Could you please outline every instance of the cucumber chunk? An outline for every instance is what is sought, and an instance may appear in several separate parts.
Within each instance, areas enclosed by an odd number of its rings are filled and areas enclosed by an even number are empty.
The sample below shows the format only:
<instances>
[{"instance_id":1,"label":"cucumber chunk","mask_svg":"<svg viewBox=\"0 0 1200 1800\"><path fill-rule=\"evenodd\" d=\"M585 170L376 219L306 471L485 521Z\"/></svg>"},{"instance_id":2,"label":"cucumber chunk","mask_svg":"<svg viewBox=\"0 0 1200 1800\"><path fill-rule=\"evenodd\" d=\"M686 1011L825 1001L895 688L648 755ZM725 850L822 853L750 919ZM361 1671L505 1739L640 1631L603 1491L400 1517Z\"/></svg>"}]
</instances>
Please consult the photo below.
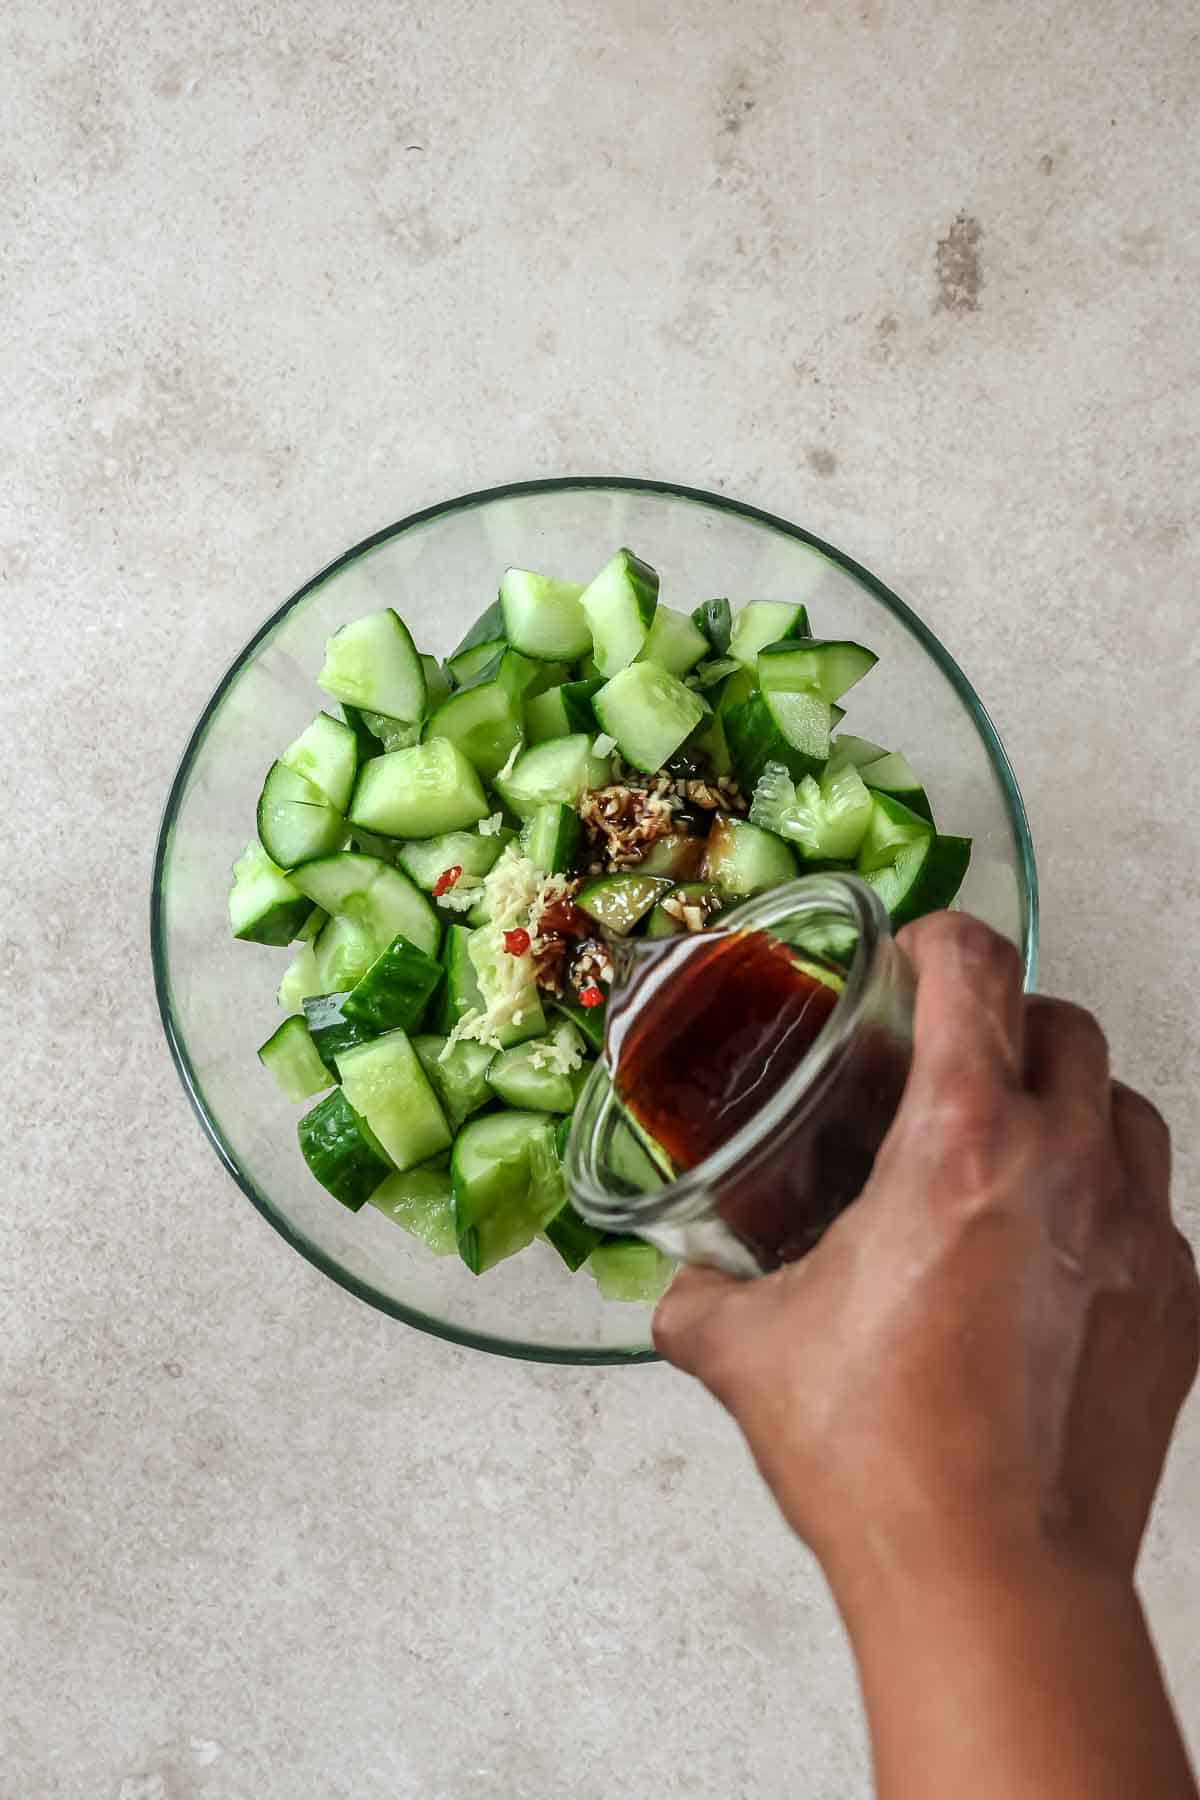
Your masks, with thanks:
<instances>
[{"instance_id":1,"label":"cucumber chunk","mask_svg":"<svg viewBox=\"0 0 1200 1800\"><path fill-rule=\"evenodd\" d=\"M356 786L349 815L351 824L389 837L428 838L473 824L488 815L489 809L476 769L458 747L447 738L438 737L407 749L386 753L364 765Z\"/></svg>"},{"instance_id":2,"label":"cucumber chunk","mask_svg":"<svg viewBox=\"0 0 1200 1800\"><path fill-rule=\"evenodd\" d=\"M424 731L424 740L446 739L456 746L485 780L492 781L505 764L522 738L521 708L509 685L498 676L502 658L495 663L496 678L479 681L455 692L431 714Z\"/></svg>"},{"instance_id":3,"label":"cucumber chunk","mask_svg":"<svg viewBox=\"0 0 1200 1800\"><path fill-rule=\"evenodd\" d=\"M620 550L584 590L580 601L591 631L596 665L601 674L609 678L634 661L644 646L658 606L659 574L627 549Z\"/></svg>"},{"instance_id":4,"label":"cucumber chunk","mask_svg":"<svg viewBox=\"0 0 1200 1800\"><path fill-rule=\"evenodd\" d=\"M312 909L310 902L268 855L259 842L248 846L233 867L233 881L228 900L231 933L236 939L277 946L291 943L305 928Z\"/></svg>"},{"instance_id":5,"label":"cucumber chunk","mask_svg":"<svg viewBox=\"0 0 1200 1800\"><path fill-rule=\"evenodd\" d=\"M670 877L646 875L636 872L603 876L587 882L575 897L578 908L615 935L627 936L642 918L668 893L674 884Z\"/></svg>"},{"instance_id":6,"label":"cucumber chunk","mask_svg":"<svg viewBox=\"0 0 1200 1800\"><path fill-rule=\"evenodd\" d=\"M360 920L348 915L338 915L324 927L314 945L317 971L316 993L346 992L356 984L371 966L381 947L375 933Z\"/></svg>"},{"instance_id":7,"label":"cucumber chunk","mask_svg":"<svg viewBox=\"0 0 1200 1800\"><path fill-rule=\"evenodd\" d=\"M340 813L345 813L352 793L358 761L358 749L354 729L322 711L283 754L280 761L313 784Z\"/></svg>"},{"instance_id":8,"label":"cucumber chunk","mask_svg":"<svg viewBox=\"0 0 1200 1800\"><path fill-rule=\"evenodd\" d=\"M791 848L772 833L744 820L720 814L709 832L704 871L705 880L729 897L747 897L793 879L799 871Z\"/></svg>"},{"instance_id":9,"label":"cucumber chunk","mask_svg":"<svg viewBox=\"0 0 1200 1800\"><path fill-rule=\"evenodd\" d=\"M783 640L807 638L811 635L806 607L780 602L754 601L743 607L735 618L728 646L728 656L751 669L756 669L758 653L767 645Z\"/></svg>"},{"instance_id":10,"label":"cucumber chunk","mask_svg":"<svg viewBox=\"0 0 1200 1800\"><path fill-rule=\"evenodd\" d=\"M715 598L700 604L691 614L692 623L704 634L715 658L727 658L732 632L732 610L728 598Z\"/></svg>"},{"instance_id":11,"label":"cucumber chunk","mask_svg":"<svg viewBox=\"0 0 1200 1800\"><path fill-rule=\"evenodd\" d=\"M452 682L452 691L467 687L486 677L487 673L503 654L507 646L503 635L493 640L479 643L447 659L446 668Z\"/></svg>"},{"instance_id":12,"label":"cucumber chunk","mask_svg":"<svg viewBox=\"0 0 1200 1800\"><path fill-rule=\"evenodd\" d=\"M523 1248L561 1210L566 1188L555 1149L553 1121L543 1113L505 1110L469 1121L455 1138L451 1161L458 1249L464 1263L478 1275Z\"/></svg>"},{"instance_id":13,"label":"cucumber chunk","mask_svg":"<svg viewBox=\"0 0 1200 1800\"><path fill-rule=\"evenodd\" d=\"M447 929L442 955L445 977L438 1028L447 1036L467 1012L482 1011L484 1003L470 950L473 931L466 926L452 924Z\"/></svg>"},{"instance_id":14,"label":"cucumber chunk","mask_svg":"<svg viewBox=\"0 0 1200 1800\"><path fill-rule=\"evenodd\" d=\"M417 947L401 934L397 934L345 998L342 1007L344 1017L383 1033L398 1028L410 1033L419 1028L433 995L443 978L442 964Z\"/></svg>"},{"instance_id":15,"label":"cucumber chunk","mask_svg":"<svg viewBox=\"0 0 1200 1800\"><path fill-rule=\"evenodd\" d=\"M528 742L533 745L555 738L581 733L594 737L599 728L592 703L593 695L605 684L598 678L565 683L544 691L527 701L525 709L525 723Z\"/></svg>"},{"instance_id":16,"label":"cucumber chunk","mask_svg":"<svg viewBox=\"0 0 1200 1800\"><path fill-rule=\"evenodd\" d=\"M726 903L727 897L711 883L691 881L679 884L654 907L647 921L646 936L651 939L658 939L690 930L702 929L713 921Z\"/></svg>"},{"instance_id":17,"label":"cucumber chunk","mask_svg":"<svg viewBox=\"0 0 1200 1800\"><path fill-rule=\"evenodd\" d=\"M757 665L760 686L765 692L814 693L827 702L834 703L873 668L878 660L875 653L854 642L812 639L801 643L775 642L764 647L759 653Z\"/></svg>"},{"instance_id":18,"label":"cucumber chunk","mask_svg":"<svg viewBox=\"0 0 1200 1800\"><path fill-rule=\"evenodd\" d=\"M446 1038L440 1035L424 1034L413 1038L413 1046L453 1130L458 1130L470 1115L489 1103L494 1097L487 1079L487 1071L496 1054L489 1046L468 1040L457 1041L445 1054Z\"/></svg>"},{"instance_id":19,"label":"cucumber chunk","mask_svg":"<svg viewBox=\"0 0 1200 1800\"><path fill-rule=\"evenodd\" d=\"M475 620L447 660L448 667L460 659L483 646L503 645L506 639L502 603L497 598Z\"/></svg>"},{"instance_id":20,"label":"cucumber chunk","mask_svg":"<svg viewBox=\"0 0 1200 1800\"><path fill-rule=\"evenodd\" d=\"M933 822L933 812L928 798L920 779L902 754L893 751L863 765L860 772L868 789L888 794L902 803L911 811Z\"/></svg>"},{"instance_id":21,"label":"cucumber chunk","mask_svg":"<svg viewBox=\"0 0 1200 1800\"><path fill-rule=\"evenodd\" d=\"M389 1175L370 1196L370 1204L415 1238L436 1255L451 1255L456 1249L453 1192L448 1162L443 1159Z\"/></svg>"},{"instance_id":22,"label":"cucumber chunk","mask_svg":"<svg viewBox=\"0 0 1200 1800\"><path fill-rule=\"evenodd\" d=\"M496 790L512 812L524 820L531 819L541 806L556 801L573 806L586 789L604 786L610 778L610 760L592 754L591 739L587 734L574 734L534 746L519 756L508 775L499 776L495 783Z\"/></svg>"},{"instance_id":23,"label":"cucumber chunk","mask_svg":"<svg viewBox=\"0 0 1200 1800\"><path fill-rule=\"evenodd\" d=\"M637 874L669 877L675 883L695 881L699 876L705 853L705 838L675 831L655 841L637 866Z\"/></svg>"},{"instance_id":24,"label":"cucumber chunk","mask_svg":"<svg viewBox=\"0 0 1200 1800\"><path fill-rule=\"evenodd\" d=\"M336 700L360 708L410 722L421 720L426 708L426 680L424 668L407 627L393 609L387 608L346 625L328 641L318 684Z\"/></svg>"},{"instance_id":25,"label":"cucumber chunk","mask_svg":"<svg viewBox=\"0 0 1200 1800\"><path fill-rule=\"evenodd\" d=\"M934 834L930 822L909 809L901 802L888 795L874 794L871 813L861 844L857 860L858 872L865 876L891 866L900 850L912 844L931 838Z\"/></svg>"},{"instance_id":26,"label":"cucumber chunk","mask_svg":"<svg viewBox=\"0 0 1200 1800\"><path fill-rule=\"evenodd\" d=\"M391 1165L363 1133L360 1120L340 1087L329 1095L298 1122L298 1133L301 1151L308 1168L321 1185L351 1211L357 1211L391 1172Z\"/></svg>"},{"instance_id":27,"label":"cucumber chunk","mask_svg":"<svg viewBox=\"0 0 1200 1800\"><path fill-rule=\"evenodd\" d=\"M742 704L758 691L757 664L750 666L735 665L736 673L730 673L717 689L712 699L713 708L717 715L723 719L732 711Z\"/></svg>"},{"instance_id":28,"label":"cucumber chunk","mask_svg":"<svg viewBox=\"0 0 1200 1800\"><path fill-rule=\"evenodd\" d=\"M651 774L663 766L705 717L705 704L675 676L646 661L622 669L595 694L593 705L604 731L615 739L623 757L634 766Z\"/></svg>"},{"instance_id":29,"label":"cucumber chunk","mask_svg":"<svg viewBox=\"0 0 1200 1800\"><path fill-rule=\"evenodd\" d=\"M820 774L829 755L831 720L829 704L813 694L781 692L767 694L756 692L724 715L723 722L733 769L744 793L753 790L768 762L782 763L793 780Z\"/></svg>"},{"instance_id":30,"label":"cucumber chunk","mask_svg":"<svg viewBox=\"0 0 1200 1800\"><path fill-rule=\"evenodd\" d=\"M399 852L400 867L418 887L428 894L446 871L455 867L461 868L464 876L482 878L491 870L513 833L504 829L490 836L482 836L476 831L458 831L408 843Z\"/></svg>"},{"instance_id":31,"label":"cucumber chunk","mask_svg":"<svg viewBox=\"0 0 1200 1800\"><path fill-rule=\"evenodd\" d=\"M428 900L401 871L378 858L347 851L339 855L315 860L296 871L295 882L302 892L331 915L339 915L359 925L374 946L372 961L399 932L430 956L436 954L441 932L440 922Z\"/></svg>"},{"instance_id":32,"label":"cucumber chunk","mask_svg":"<svg viewBox=\"0 0 1200 1800\"><path fill-rule=\"evenodd\" d=\"M538 869L547 875L565 873L571 870L579 849L582 833L581 818L573 808L561 802L552 801L538 808L526 826L523 835L524 853Z\"/></svg>"},{"instance_id":33,"label":"cucumber chunk","mask_svg":"<svg viewBox=\"0 0 1200 1800\"><path fill-rule=\"evenodd\" d=\"M446 1119L409 1038L401 1029L344 1051L337 1060L345 1098L371 1129L396 1168L402 1171L427 1160L451 1145L451 1134Z\"/></svg>"},{"instance_id":34,"label":"cucumber chunk","mask_svg":"<svg viewBox=\"0 0 1200 1800\"><path fill-rule=\"evenodd\" d=\"M650 1303L659 1299L669 1283L675 1268L674 1261L648 1242L634 1238L609 1239L595 1246L589 1256L588 1263L603 1298L609 1301Z\"/></svg>"},{"instance_id":35,"label":"cucumber chunk","mask_svg":"<svg viewBox=\"0 0 1200 1800\"><path fill-rule=\"evenodd\" d=\"M539 1065L539 1057L544 1061L548 1053L549 1039L538 1038L497 1053L490 1064L487 1074L488 1084L497 1098L510 1107L532 1111L563 1114L571 1112L575 1103L575 1091L570 1074ZM573 1028L564 1021L562 1027L574 1036Z\"/></svg>"},{"instance_id":36,"label":"cucumber chunk","mask_svg":"<svg viewBox=\"0 0 1200 1800\"><path fill-rule=\"evenodd\" d=\"M339 1054L359 1043L368 1041L376 1035L372 1029L358 1021L346 1018L342 1009L347 996L345 992L307 996L303 1003L304 1016L312 1043L332 1078L339 1079L336 1059Z\"/></svg>"},{"instance_id":37,"label":"cucumber chunk","mask_svg":"<svg viewBox=\"0 0 1200 1800\"><path fill-rule=\"evenodd\" d=\"M898 848L891 865L865 873L864 879L875 888L888 911L895 929L928 913L949 907L959 891L970 861L972 841L968 838L931 833Z\"/></svg>"},{"instance_id":38,"label":"cucumber chunk","mask_svg":"<svg viewBox=\"0 0 1200 1800\"><path fill-rule=\"evenodd\" d=\"M772 763L767 765L755 789L749 815L751 823L771 831L796 846L802 858L808 861L850 861L858 854L873 813L873 800L859 770L848 764L827 766L819 782L810 775L795 785L783 765Z\"/></svg>"},{"instance_id":39,"label":"cucumber chunk","mask_svg":"<svg viewBox=\"0 0 1200 1800\"><path fill-rule=\"evenodd\" d=\"M451 682L448 673L435 656L422 652L420 658L426 681L426 698L427 710L431 710L451 693Z\"/></svg>"},{"instance_id":40,"label":"cucumber chunk","mask_svg":"<svg viewBox=\"0 0 1200 1800\"><path fill-rule=\"evenodd\" d=\"M577 1271L596 1247L604 1241L605 1235L602 1231L586 1223L568 1200L543 1228L543 1234L556 1250L570 1271Z\"/></svg>"},{"instance_id":41,"label":"cucumber chunk","mask_svg":"<svg viewBox=\"0 0 1200 1800\"><path fill-rule=\"evenodd\" d=\"M420 741L421 725L367 710L360 715L364 724L376 739L377 745L386 751L407 748Z\"/></svg>"},{"instance_id":42,"label":"cucumber chunk","mask_svg":"<svg viewBox=\"0 0 1200 1800\"><path fill-rule=\"evenodd\" d=\"M306 941L288 966L277 992L278 1005L289 1013L296 1012L308 997L324 992L314 946Z\"/></svg>"},{"instance_id":43,"label":"cucumber chunk","mask_svg":"<svg viewBox=\"0 0 1200 1800\"><path fill-rule=\"evenodd\" d=\"M332 1077L321 1058L309 1034L304 1017L295 1014L284 1021L258 1051L259 1059L272 1075L286 1099L298 1102L326 1089L332 1084Z\"/></svg>"},{"instance_id":44,"label":"cucumber chunk","mask_svg":"<svg viewBox=\"0 0 1200 1800\"><path fill-rule=\"evenodd\" d=\"M639 659L652 662L677 676L683 676L707 655L710 647L708 638L695 622L685 614L659 603Z\"/></svg>"},{"instance_id":45,"label":"cucumber chunk","mask_svg":"<svg viewBox=\"0 0 1200 1800\"><path fill-rule=\"evenodd\" d=\"M314 858L327 855L339 846L345 834L345 822L341 813L315 784L278 760L270 770L263 787L257 808L257 826L260 843L269 858L281 869L290 870Z\"/></svg>"},{"instance_id":46,"label":"cucumber chunk","mask_svg":"<svg viewBox=\"0 0 1200 1800\"><path fill-rule=\"evenodd\" d=\"M502 578L499 597L508 642L528 656L543 661L575 661L592 649L591 631L580 600L584 587L525 570L509 568Z\"/></svg>"}]
</instances>

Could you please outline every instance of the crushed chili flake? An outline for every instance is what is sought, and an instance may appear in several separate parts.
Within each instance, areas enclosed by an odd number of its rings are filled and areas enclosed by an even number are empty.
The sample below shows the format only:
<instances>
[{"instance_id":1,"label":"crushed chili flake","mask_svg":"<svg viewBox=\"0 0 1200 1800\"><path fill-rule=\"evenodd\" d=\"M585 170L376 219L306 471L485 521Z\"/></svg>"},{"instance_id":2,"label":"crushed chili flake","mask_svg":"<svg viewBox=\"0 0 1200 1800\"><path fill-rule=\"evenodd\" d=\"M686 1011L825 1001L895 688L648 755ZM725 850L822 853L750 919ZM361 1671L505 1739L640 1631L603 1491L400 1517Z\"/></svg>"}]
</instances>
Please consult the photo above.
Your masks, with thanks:
<instances>
[{"instance_id":1,"label":"crushed chili flake","mask_svg":"<svg viewBox=\"0 0 1200 1800\"><path fill-rule=\"evenodd\" d=\"M517 956L522 955L529 949L531 941L529 932L521 927L504 931L503 938L503 948L508 954Z\"/></svg>"},{"instance_id":2,"label":"crushed chili flake","mask_svg":"<svg viewBox=\"0 0 1200 1800\"><path fill-rule=\"evenodd\" d=\"M444 870L439 876L432 890L432 897L437 899L454 887L463 874L462 865L455 865Z\"/></svg>"},{"instance_id":3,"label":"crushed chili flake","mask_svg":"<svg viewBox=\"0 0 1200 1800\"><path fill-rule=\"evenodd\" d=\"M591 985L579 990L579 1003L586 1008L592 1008L604 1002L604 995L601 989L595 985Z\"/></svg>"}]
</instances>

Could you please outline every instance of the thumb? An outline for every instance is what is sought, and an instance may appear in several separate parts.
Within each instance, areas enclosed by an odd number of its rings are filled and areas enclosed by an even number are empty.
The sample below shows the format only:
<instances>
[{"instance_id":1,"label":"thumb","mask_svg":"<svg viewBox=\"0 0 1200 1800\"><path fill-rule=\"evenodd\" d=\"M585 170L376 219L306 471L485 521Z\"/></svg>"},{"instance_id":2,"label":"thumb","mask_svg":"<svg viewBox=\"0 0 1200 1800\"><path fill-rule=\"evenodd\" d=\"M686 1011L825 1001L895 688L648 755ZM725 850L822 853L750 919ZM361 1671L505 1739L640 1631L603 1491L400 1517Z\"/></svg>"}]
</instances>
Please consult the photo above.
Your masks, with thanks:
<instances>
[{"instance_id":1,"label":"thumb","mask_svg":"<svg viewBox=\"0 0 1200 1800\"><path fill-rule=\"evenodd\" d=\"M666 1360L690 1374L699 1376L708 1359L706 1352L712 1348L715 1326L722 1302L743 1289L745 1283L722 1271L702 1265L688 1265L680 1270L656 1309L652 1329L655 1347Z\"/></svg>"}]
</instances>

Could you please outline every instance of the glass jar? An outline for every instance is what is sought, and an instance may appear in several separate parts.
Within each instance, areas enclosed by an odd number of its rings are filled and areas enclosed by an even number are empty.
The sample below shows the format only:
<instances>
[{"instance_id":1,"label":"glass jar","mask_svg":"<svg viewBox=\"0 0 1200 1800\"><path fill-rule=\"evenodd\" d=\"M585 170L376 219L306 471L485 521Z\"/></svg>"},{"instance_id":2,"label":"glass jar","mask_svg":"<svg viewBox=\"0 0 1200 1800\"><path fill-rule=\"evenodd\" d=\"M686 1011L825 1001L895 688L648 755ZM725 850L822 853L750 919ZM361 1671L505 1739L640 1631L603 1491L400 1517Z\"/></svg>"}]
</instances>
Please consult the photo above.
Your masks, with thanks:
<instances>
[{"instance_id":1,"label":"glass jar","mask_svg":"<svg viewBox=\"0 0 1200 1800\"><path fill-rule=\"evenodd\" d=\"M831 873L801 877L741 906L704 934L762 931L843 972L845 984L823 1028L788 1076L732 1137L698 1165L678 1175L622 1104L605 1062L596 1063L576 1110L566 1157L572 1202L587 1223L610 1232L637 1234L678 1259L714 1265L738 1276L752 1277L804 1255L864 1186L899 1103L911 1061L914 979L908 961L895 943L886 911L872 887L853 876ZM670 1006L673 975L685 976L687 951L699 938L677 938L665 946L628 941L618 962L618 982L637 981L639 956L655 957L654 979L632 988L631 1005ZM679 959L676 971L662 957L674 948Z\"/></svg>"}]
</instances>

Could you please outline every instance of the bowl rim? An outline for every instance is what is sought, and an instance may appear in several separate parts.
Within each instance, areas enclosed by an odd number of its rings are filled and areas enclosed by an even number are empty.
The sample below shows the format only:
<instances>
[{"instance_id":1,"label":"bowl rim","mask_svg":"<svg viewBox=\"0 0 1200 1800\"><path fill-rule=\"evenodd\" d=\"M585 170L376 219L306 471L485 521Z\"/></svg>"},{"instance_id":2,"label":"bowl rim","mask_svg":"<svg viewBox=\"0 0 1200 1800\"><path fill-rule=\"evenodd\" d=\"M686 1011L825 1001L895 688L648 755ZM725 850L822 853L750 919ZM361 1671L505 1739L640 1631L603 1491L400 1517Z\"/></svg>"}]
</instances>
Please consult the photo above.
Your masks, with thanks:
<instances>
[{"instance_id":1,"label":"bowl rim","mask_svg":"<svg viewBox=\"0 0 1200 1800\"><path fill-rule=\"evenodd\" d=\"M370 550L424 523L499 501L576 490L631 492L681 499L761 525L818 551L857 580L919 643L952 686L972 720L997 778L1017 850L1026 898L1024 984L1027 992L1035 986L1039 941L1039 889L1034 847L1028 816L1015 772L992 718L959 664L914 610L860 562L827 541L781 517L735 497L664 480L600 475L569 475L512 482L463 494L419 509L359 541L324 566L269 615L226 669L192 730L167 795L157 840L150 892L150 946L157 1004L168 1047L188 1100L221 1163L253 1206L294 1250L349 1293L391 1317L450 1343L520 1360L563 1366L621 1366L660 1361L653 1347L571 1347L524 1342L462 1327L399 1301L354 1274L296 1229L244 1172L206 1100L185 1042L176 1026L170 992L164 913L164 876L182 798L194 764L215 715L240 674L287 615L330 576Z\"/></svg>"}]
</instances>

